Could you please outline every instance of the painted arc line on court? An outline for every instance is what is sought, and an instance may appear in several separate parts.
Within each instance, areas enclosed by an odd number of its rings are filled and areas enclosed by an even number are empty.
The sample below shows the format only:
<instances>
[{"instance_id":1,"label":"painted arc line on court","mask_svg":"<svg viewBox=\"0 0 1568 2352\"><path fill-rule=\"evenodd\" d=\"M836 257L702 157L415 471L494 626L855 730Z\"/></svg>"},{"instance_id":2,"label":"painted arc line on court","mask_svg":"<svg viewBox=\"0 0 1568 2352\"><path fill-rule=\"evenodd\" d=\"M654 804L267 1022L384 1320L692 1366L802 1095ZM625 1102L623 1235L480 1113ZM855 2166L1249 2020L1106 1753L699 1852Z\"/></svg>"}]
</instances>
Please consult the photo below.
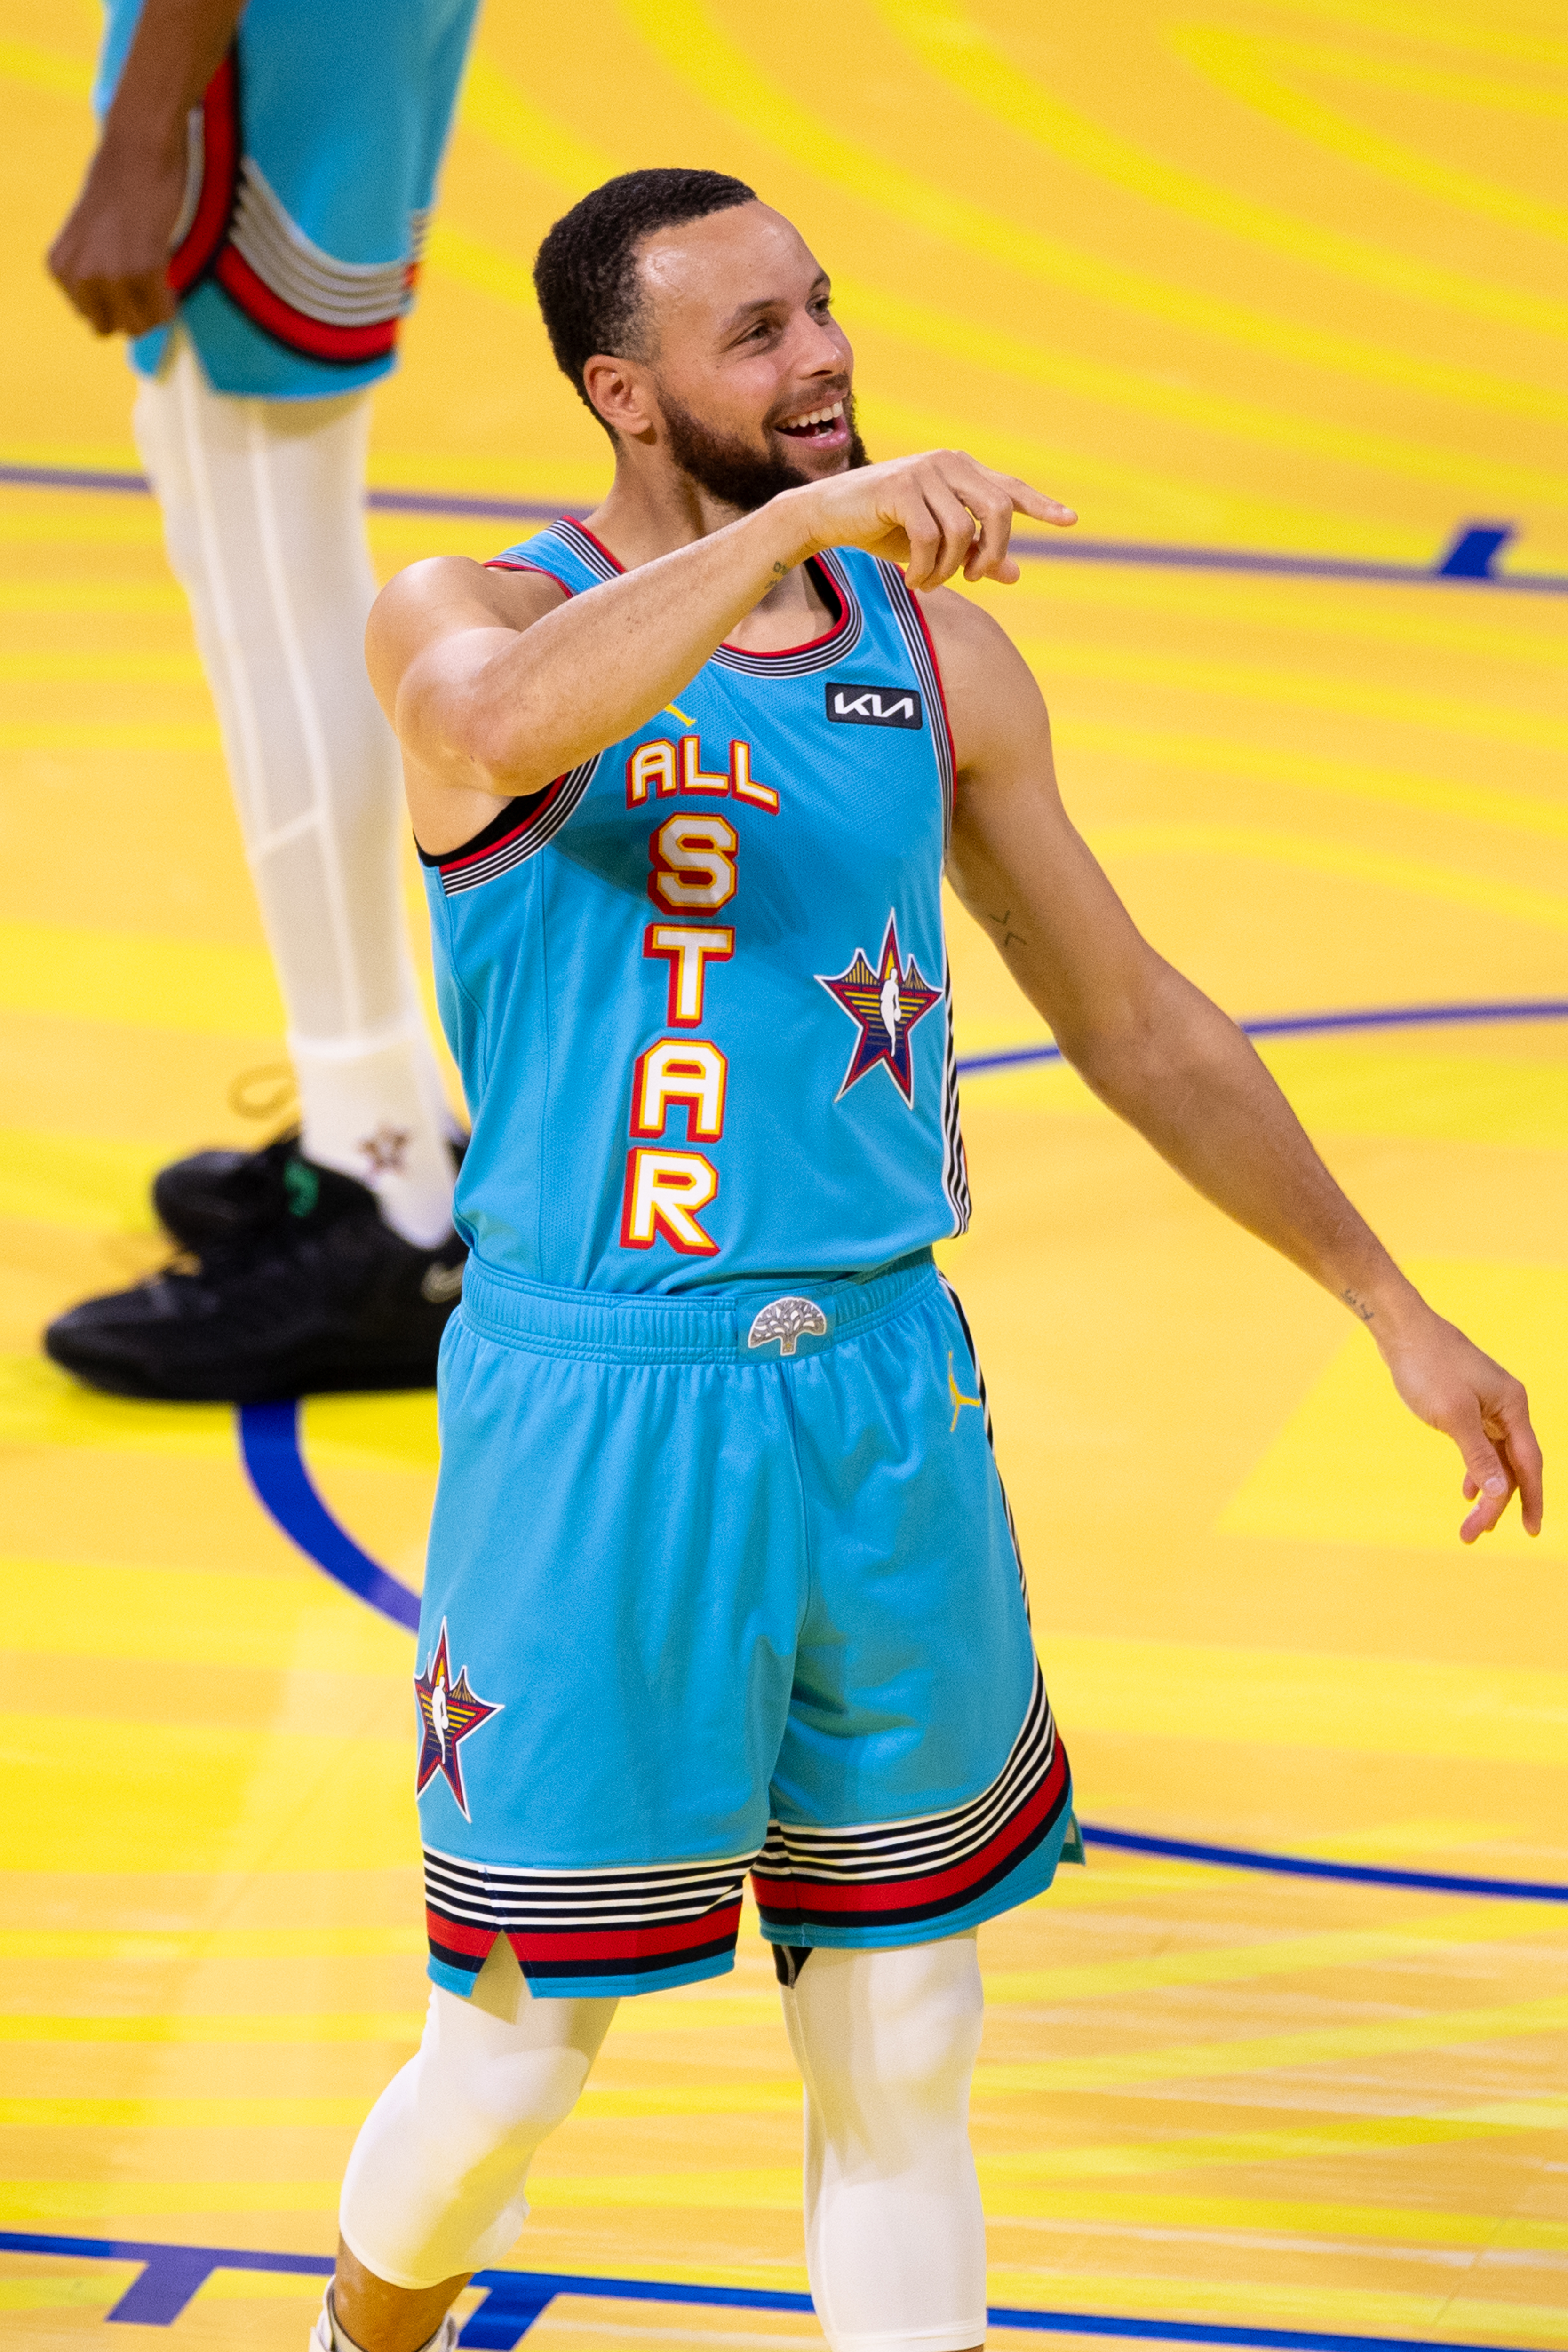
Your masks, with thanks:
<instances>
[{"instance_id":1,"label":"painted arc line on court","mask_svg":"<svg viewBox=\"0 0 1568 2352\"><path fill-rule=\"evenodd\" d=\"M1475 1024L1568 1020L1567 999L1502 1000L1368 1008L1260 1017L1237 1024L1250 1038ZM994 1069L1061 1060L1061 1048L1053 1043L1043 1042L960 1057L956 1066L960 1076L976 1076Z\"/></svg>"},{"instance_id":2,"label":"painted arc line on court","mask_svg":"<svg viewBox=\"0 0 1568 2352\"><path fill-rule=\"evenodd\" d=\"M1568 1885L1409 1870L1390 1866L1353 1864L1135 1832L1079 1822L1080 1832L1087 1843L1118 1850L1243 1870L1426 1891L1568 1904Z\"/></svg>"},{"instance_id":3,"label":"painted arc line on court","mask_svg":"<svg viewBox=\"0 0 1568 2352\"><path fill-rule=\"evenodd\" d=\"M420 1597L377 1564L333 1517L310 1478L300 1444L299 1404L292 1401L239 1407L238 1424L242 1458L258 1501L284 1535L345 1589L408 1630L418 1631ZM1168 1837L1079 1821L1080 1832L1088 1844L1212 1866L1349 1884L1498 1899L1568 1903L1568 1885L1344 1863Z\"/></svg>"},{"instance_id":4,"label":"painted arc line on court","mask_svg":"<svg viewBox=\"0 0 1568 2352\"><path fill-rule=\"evenodd\" d=\"M126 2240L105 2240L0 2230L0 2252L142 2263L141 2274L106 2315L109 2323L171 2326L216 2269L327 2277L336 2266L333 2256ZM468 2317L459 2345L510 2352L557 2295L710 2307L808 2313L815 2307L809 2295L799 2292L495 2268L478 2272L472 2283L486 2289L488 2300ZM1136 2317L1003 2305L989 2308L990 2324L1004 2328L1146 2341L1259 2347L1261 2352L1523 2352L1523 2348L1464 2341Z\"/></svg>"},{"instance_id":5,"label":"painted arc line on court","mask_svg":"<svg viewBox=\"0 0 1568 2352\"><path fill-rule=\"evenodd\" d=\"M409 1631L418 1630L419 1597L366 1554L331 1513L309 1475L300 1444L298 1402L278 1402L242 1407L239 1415L241 1456L254 1490L269 1516L307 1556L349 1591Z\"/></svg>"},{"instance_id":6,"label":"painted arc line on court","mask_svg":"<svg viewBox=\"0 0 1568 2352\"><path fill-rule=\"evenodd\" d=\"M1539 594L1568 594L1568 574L1496 572L1491 565L1512 534L1511 525L1459 525L1434 563L1424 565L1329 556L1313 557L1279 551L1233 549L1065 536L1047 540L1021 536L1013 541L1013 552L1027 560L1076 562L1311 577L1373 584L1468 586ZM366 495L372 510L550 523L569 510L563 503L374 487ZM149 495L148 478L130 469L62 467L0 463L0 487Z\"/></svg>"}]
</instances>

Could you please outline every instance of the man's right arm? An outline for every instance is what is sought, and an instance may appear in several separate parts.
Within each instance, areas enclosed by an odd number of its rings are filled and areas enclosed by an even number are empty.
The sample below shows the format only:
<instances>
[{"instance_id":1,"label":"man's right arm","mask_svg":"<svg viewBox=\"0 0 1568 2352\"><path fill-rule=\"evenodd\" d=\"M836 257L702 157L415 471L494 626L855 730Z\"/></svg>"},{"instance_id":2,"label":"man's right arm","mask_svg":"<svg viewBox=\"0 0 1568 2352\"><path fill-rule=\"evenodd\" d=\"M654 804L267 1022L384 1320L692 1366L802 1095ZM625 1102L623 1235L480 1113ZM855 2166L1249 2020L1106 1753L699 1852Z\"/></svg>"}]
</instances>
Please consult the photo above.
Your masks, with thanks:
<instances>
[{"instance_id":1,"label":"man's right arm","mask_svg":"<svg viewBox=\"0 0 1568 2352\"><path fill-rule=\"evenodd\" d=\"M538 575L496 572L458 559L439 559L413 567L387 585L372 614L366 652L372 680L404 747L415 831L430 851L458 845L505 800L535 791L646 722L674 699L734 627L788 572L824 547L856 545L906 564L913 586L932 587L956 572L1008 583L1019 573L1006 549L1016 512L1055 523L1072 520L1069 509L958 453L941 452L862 469L782 494L757 512L570 601Z\"/></svg>"}]
</instances>

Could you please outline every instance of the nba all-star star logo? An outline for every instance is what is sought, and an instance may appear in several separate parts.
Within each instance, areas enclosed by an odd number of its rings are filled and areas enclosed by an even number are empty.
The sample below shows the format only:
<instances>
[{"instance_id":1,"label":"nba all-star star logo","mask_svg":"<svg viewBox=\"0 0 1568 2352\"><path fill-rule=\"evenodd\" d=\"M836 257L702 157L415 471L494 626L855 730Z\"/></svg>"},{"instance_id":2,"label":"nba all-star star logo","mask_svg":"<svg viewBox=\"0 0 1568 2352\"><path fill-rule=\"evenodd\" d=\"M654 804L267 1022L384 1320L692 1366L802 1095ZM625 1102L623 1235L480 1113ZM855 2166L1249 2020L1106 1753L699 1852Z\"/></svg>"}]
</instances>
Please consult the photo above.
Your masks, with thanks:
<instances>
[{"instance_id":1,"label":"nba all-star star logo","mask_svg":"<svg viewBox=\"0 0 1568 2352\"><path fill-rule=\"evenodd\" d=\"M927 985L911 954L906 965L901 960L894 914L890 912L879 962L875 970L858 947L849 967L838 976L817 975L819 982L860 1030L856 1047L836 1099L839 1098L878 1065L884 1066L907 1102L913 1106L913 1074L910 1041L913 1028L939 1000L941 992Z\"/></svg>"},{"instance_id":2,"label":"nba all-star star logo","mask_svg":"<svg viewBox=\"0 0 1568 2352\"><path fill-rule=\"evenodd\" d=\"M449 1666L447 1628L443 1619L438 1641L423 1673L416 1675L415 1689L421 1719L422 1741L416 1777L416 1795L421 1794L437 1771L444 1775L466 1820L469 1818L458 1751L460 1742L490 1717L503 1710L502 1704L483 1702L469 1686L466 1664L454 1680Z\"/></svg>"}]
</instances>

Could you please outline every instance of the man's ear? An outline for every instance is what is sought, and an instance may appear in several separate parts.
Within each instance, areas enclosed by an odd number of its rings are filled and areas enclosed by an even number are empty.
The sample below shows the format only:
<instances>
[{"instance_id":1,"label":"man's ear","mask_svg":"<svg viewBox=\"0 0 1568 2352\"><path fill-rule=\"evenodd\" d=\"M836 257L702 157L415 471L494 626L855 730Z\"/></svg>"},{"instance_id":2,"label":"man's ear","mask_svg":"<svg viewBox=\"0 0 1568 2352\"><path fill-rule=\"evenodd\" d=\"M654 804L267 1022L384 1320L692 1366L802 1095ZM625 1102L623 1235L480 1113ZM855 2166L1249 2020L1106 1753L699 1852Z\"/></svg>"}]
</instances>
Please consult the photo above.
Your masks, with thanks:
<instances>
[{"instance_id":1,"label":"man's ear","mask_svg":"<svg viewBox=\"0 0 1568 2352\"><path fill-rule=\"evenodd\" d=\"M646 373L636 362L598 353L587 361L584 373L585 393L595 411L612 431L629 439L650 440L654 436L657 420Z\"/></svg>"}]
</instances>

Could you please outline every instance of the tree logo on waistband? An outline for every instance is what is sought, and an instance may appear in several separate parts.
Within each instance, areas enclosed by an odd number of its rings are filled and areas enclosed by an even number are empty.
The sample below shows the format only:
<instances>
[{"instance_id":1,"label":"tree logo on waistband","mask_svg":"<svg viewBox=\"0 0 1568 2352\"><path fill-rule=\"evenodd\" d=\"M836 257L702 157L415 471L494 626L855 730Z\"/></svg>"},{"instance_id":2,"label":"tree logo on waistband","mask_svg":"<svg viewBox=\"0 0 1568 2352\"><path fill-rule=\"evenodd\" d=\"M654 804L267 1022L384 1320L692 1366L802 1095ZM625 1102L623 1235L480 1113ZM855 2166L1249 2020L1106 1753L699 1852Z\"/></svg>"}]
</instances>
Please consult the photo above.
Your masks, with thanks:
<instances>
[{"instance_id":1,"label":"tree logo on waistband","mask_svg":"<svg viewBox=\"0 0 1568 2352\"><path fill-rule=\"evenodd\" d=\"M802 1335L825 1337L828 1329L827 1319L817 1303L807 1297L785 1295L767 1304L755 1315L749 1332L748 1348L758 1349L778 1340L782 1356L794 1356Z\"/></svg>"},{"instance_id":2,"label":"tree logo on waistband","mask_svg":"<svg viewBox=\"0 0 1568 2352\"><path fill-rule=\"evenodd\" d=\"M503 1711L503 1704L484 1702L470 1689L465 1664L454 1680L449 1664L447 1630L443 1619L438 1641L423 1673L415 1676L415 1690L421 1721L422 1741L416 1777L417 1797L438 1771L444 1776L465 1819L470 1818L465 1794L458 1750L460 1742L491 1716Z\"/></svg>"},{"instance_id":3,"label":"tree logo on waistband","mask_svg":"<svg viewBox=\"0 0 1568 2352\"><path fill-rule=\"evenodd\" d=\"M941 992L926 983L911 954L905 965L900 957L894 914L890 912L879 962L875 969L859 947L847 969L837 976L816 975L819 982L857 1025L860 1034L836 1100L840 1099L868 1072L881 1064L907 1102L912 1107L913 1075L910 1039L915 1024L941 1000Z\"/></svg>"}]
</instances>

